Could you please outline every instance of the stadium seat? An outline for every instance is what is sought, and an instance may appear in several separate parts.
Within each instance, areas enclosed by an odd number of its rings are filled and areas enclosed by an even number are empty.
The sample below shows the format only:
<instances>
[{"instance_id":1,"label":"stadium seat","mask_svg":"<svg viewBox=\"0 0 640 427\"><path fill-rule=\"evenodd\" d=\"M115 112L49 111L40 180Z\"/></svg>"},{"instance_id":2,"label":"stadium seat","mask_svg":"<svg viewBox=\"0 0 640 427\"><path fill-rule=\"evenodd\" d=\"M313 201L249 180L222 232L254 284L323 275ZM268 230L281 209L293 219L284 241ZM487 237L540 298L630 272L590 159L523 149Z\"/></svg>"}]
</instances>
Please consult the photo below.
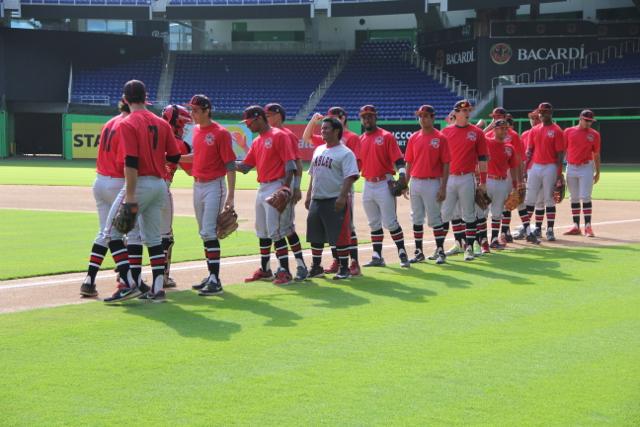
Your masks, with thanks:
<instances>
[{"instance_id":1,"label":"stadium seat","mask_svg":"<svg viewBox=\"0 0 640 427\"><path fill-rule=\"evenodd\" d=\"M600 64L593 64L582 70L576 70L568 74L554 77L553 81L574 81L597 80L617 80L636 79L640 78L640 55L629 55L622 58L615 58Z\"/></svg>"}]
</instances>

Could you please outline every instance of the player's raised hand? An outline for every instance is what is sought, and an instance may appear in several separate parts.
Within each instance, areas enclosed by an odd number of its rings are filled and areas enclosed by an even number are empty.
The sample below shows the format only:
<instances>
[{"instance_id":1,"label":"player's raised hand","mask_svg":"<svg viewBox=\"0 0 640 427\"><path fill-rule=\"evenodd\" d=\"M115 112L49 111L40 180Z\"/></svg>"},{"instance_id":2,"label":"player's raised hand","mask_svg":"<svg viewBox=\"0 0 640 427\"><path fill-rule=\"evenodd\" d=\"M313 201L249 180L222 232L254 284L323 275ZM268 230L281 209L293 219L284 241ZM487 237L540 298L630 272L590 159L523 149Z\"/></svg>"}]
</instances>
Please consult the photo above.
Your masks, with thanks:
<instances>
[{"instance_id":1,"label":"player's raised hand","mask_svg":"<svg viewBox=\"0 0 640 427\"><path fill-rule=\"evenodd\" d=\"M315 112L311 119L311 120L315 122L320 122L324 117L321 113Z\"/></svg>"}]
</instances>

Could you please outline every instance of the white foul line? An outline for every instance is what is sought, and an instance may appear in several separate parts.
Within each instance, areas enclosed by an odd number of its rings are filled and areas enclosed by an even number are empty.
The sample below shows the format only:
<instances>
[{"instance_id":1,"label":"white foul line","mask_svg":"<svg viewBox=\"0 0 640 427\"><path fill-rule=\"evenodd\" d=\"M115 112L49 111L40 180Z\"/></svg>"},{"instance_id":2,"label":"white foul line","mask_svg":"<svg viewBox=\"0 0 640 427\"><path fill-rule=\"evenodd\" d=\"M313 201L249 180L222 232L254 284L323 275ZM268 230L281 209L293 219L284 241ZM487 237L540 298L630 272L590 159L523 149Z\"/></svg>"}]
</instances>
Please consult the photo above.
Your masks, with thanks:
<instances>
[{"instance_id":1,"label":"white foul line","mask_svg":"<svg viewBox=\"0 0 640 427\"><path fill-rule=\"evenodd\" d=\"M6 290L35 287L55 286L70 283L74 283L79 284L86 277L86 273L77 273L77 277L55 280L47 280L22 284L8 285L0 285L0 291ZM605 221L591 224L597 226L615 225L627 223L640 222L640 218L634 219L610 221ZM224 261L223 265L234 265L254 263L259 263L261 258L252 258L248 259ZM171 271L179 271L205 269L201 264L196 265L172 266ZM99 275L100 279L116 278L118 274L114 272ZM372 246L367 246L363 247L359 246L358 250L362 252L372 251ZM143 267L142 273L148 273L152 270L148 267ZM572 227L572 225L565 226L553 227L559 229L567 229ZM394 248L395 244L383 245L383 248ZM435 243L435 240L424 240L424 243ZM448 238L447 241L453 241L453 238ZM291 254L288 257L293 258ZM198 262L196 261L187 261L190 262Z\"/></svg>"}]
</instances>

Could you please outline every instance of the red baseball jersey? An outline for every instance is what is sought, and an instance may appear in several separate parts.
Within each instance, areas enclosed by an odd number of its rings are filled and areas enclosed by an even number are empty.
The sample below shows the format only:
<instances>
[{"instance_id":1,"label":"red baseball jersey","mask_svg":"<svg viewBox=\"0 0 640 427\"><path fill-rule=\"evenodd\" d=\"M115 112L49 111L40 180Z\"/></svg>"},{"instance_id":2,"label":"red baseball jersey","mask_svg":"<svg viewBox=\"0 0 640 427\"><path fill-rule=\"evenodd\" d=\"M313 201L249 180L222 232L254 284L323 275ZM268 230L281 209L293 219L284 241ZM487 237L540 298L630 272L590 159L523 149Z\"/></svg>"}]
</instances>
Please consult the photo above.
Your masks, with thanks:
<instances>
[{"instance_id":1,"label":"red baseball jersey","mask_svg":"<svg viewBox=\"0 0 640 427\"><path fill-rule=\"evenodd\" d=\"M568 128L564 130L568 163L580 165L593 160L594 153L599 155L601 147L601 140L600 133L593 128L583 129L578 126Z\"/></svg>"},{"instance_id":2,"label":"red baseball jersey","mask_svg":"<svg viewBox=\"0 0 640 427\"><path fill-rule=\"evenodd\" d=\"M469 125L462 127L451 125L442 130L442 134L446 137L449 147L451 159L450 168L450 173L457 175L471 173L475 172L479 156L487 156L487 147L483 131L479 128L473 125Z\"/></svg>"},{"instance_id":3,"label":"red baseball jersey","mask_svg":"<svg viewBox=\"0 0 640 427\"><path fill-rule=\"evenodd\" d=\"M121 114L109 120L102 129L96 163L96 169L98 174L115 178L124 178L124 157L120 142L120 132L118 128L120 123L124 118Z\"/></svg>"},{"instance_id":4,"label":"red baseball jersey","mask_svg":"<svg viewBox=\"0 0 640 427\"><path fill-rule=\"evenodd\" d=\"M506 142L501 142L493 138L488 138L486 141L489 158L488 165L488 175L497 176L502 178L506 178L509 169L517 168L520 162L520 155L512 144Z\"/></svg>"},{"instance_id":5,"label":"red baseball jersey","mask_svg":"<svg viewBox=\"0 0 640 427\"><path fill-rule=\"evenodd\" d=\"M261 134L255 138L243 163L250 166L254 166L257 170L258 177L257 178L258 182L263 183L273 181L285 177L285 166L288 161L296 159L292 147L291 140L285 133L278 129L274 128L270 128L267 132Z\"/></svg>"},{"instance_id":6,"label":"red baseball jersey","mask_svg":"<svg viewBox=\"0 0 640 427\"><path fill-rule=\"evenodd\" d=\"M346 146L355 154L357 151L360 141L360 137L355 133L344 127L342 137L340 142ZM316 147L325 143L321 136L322 135L312 135L312 143L314 147Z\"/></svg>"},{"instance_id":7,"label":"red baseball jersey","mask_svg":"<svg viewBox=\"0 0 640 427\"><path fill-rule=\"evenodd\" d=\"M190 153L191 149L187 143L181 139L176 137L176 143L178 147L181 154L185 155ZM186 174L190 176L192 175L193 163L191 162L180 162L179 165L185 172Z\"/></svg>"},{"instance_id":8,"label":"red baseball jersey","mask_svg":"<svg viewBox=\"0 0 640 427\"><path fill-rule=\"evenodd\" d=\"M235 162L236 156L233 150L231 134L226 129L216 122L214 122L207 126L203 127L199 125L194 126L192 136L193 151L194 153L193 159L192 176L201 180L213 180L226 175L227 171L226 165L231 162Z\"/></svg>"},{"instance_id":9,"label":"red baseball jersey","mask_svg":"<svg viewBox=\"0 0 640 427\"><path fill-rule=\"evenodd\" d=\"M548 126L540 124L533 128L529 136L529 146L528 150L533 151L533 155L532 162L539 164L554 164L557 160L557 153L565 151L564 134L561 128L557 124L553 123Z\"/></svg>"},{"instance_id":10,"label":"red baseball jersey","mask_svg":"<svg viewBox=\"0 0 640 427\"><path fill-rule=\"evenodd\" d=\"M179 154L171 126L165 121L148 110L139 110L133 112L120 122L121 137L124 148L125 156L138 157L138 176L155 176L161 178L166 177L166 156L175 156Z\"/></svg>"},{"instance_id":11,"label":"red baseball jersey","mask_svg":"<svg viewBox=\"0 0 640 427\"><path fill-rule=\"evenodd\" d=\"M289 140L290 139L292 150L294 154L296 160L301 159L301 156L299 144L299 139L295 134L295 133L288 128L284 127L278 129L282 131L288 136Z\"/></svg>"},{"instance_id":12,"label":"red baseball jersey","mask_svg":"<svg viewBox=\"0 0 640 427\"><path fill-rule=\"evenodd\" d=\"M450 162L450 153L446 137L439 131L435 129L431 133L426 133L420 130L412 134L408 140L405 155L405 161L411 164L410 175L415 178L438 178L443 176L443 165Z\"/></svg>"},{"instance_id":13,"label":"red baseball jersey","mask_svg":"<svg viewBox=\"0 0 640 427\"><path fill-rule=\"evenodd\" d=\"M516 150L520 156L521 159L524 159L526 155L526 148L523 143L522 139L514 129L509 128L507 136L505 138L505 142L511 144ZM495 139L495 134L494 129L492 129L485 134L485 139Z\"/></svg>"},{"instance_id":14,"label":"red baseball jersey","mask_svg":"<svg viewBox=\"0 0 640 427\"><path fill-rule=\"evenodd\" d=\"M172 181L179 164L176 164L168 161L165 165L166 174L164 178L165 180ZM189 152L184 141L174 135L174 142L177 148L181 155L190 153ZM191 174L192 163L180 162L180 165L185 171L188 175L192 175ZM188 165L186 170L184 165Z\"/></svg>"},{"instance_id":15,"label":"red baseball jersey","mask_svg":"<svg viewBox=\"0 0 640 427\"><path fill-rule=\"evenodd\" d=\"M397 160L404 157L393 134L381 128L377 128L374 132L361 134L360 139L356 154L356 157L360 164L362 169L361 175L367 179L381 177L387 174L395 174L394 165Z\"/></svg>"}]
</instances>

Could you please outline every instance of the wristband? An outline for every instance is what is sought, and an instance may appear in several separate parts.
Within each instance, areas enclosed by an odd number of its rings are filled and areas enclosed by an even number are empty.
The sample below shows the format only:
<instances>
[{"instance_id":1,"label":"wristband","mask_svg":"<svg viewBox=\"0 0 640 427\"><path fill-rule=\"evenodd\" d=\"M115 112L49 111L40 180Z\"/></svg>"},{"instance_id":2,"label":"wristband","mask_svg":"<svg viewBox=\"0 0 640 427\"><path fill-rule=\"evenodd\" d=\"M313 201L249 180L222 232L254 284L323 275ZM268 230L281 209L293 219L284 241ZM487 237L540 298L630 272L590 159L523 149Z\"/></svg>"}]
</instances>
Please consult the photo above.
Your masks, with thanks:
<instances>
[{"instance_id":1,"label":"wristband","mask_svg":"<svg viewBox=\"0 0 640 427\"><path fill-rule=\"evenodd\" d=\"M480 172L480 184L482 185L486 184L487 178L487 172Z\"/></svg>"},{"instance_id":2,"label":"wristband","mask_svg":"<svg viewBox=\"0 0 640 427\"><path fill-rule=\"evenodd\" d=\"M400 175L405 175L406 177L406 168L402 167L398 169L398 171Z\"/></svg>"}]
</instances>

